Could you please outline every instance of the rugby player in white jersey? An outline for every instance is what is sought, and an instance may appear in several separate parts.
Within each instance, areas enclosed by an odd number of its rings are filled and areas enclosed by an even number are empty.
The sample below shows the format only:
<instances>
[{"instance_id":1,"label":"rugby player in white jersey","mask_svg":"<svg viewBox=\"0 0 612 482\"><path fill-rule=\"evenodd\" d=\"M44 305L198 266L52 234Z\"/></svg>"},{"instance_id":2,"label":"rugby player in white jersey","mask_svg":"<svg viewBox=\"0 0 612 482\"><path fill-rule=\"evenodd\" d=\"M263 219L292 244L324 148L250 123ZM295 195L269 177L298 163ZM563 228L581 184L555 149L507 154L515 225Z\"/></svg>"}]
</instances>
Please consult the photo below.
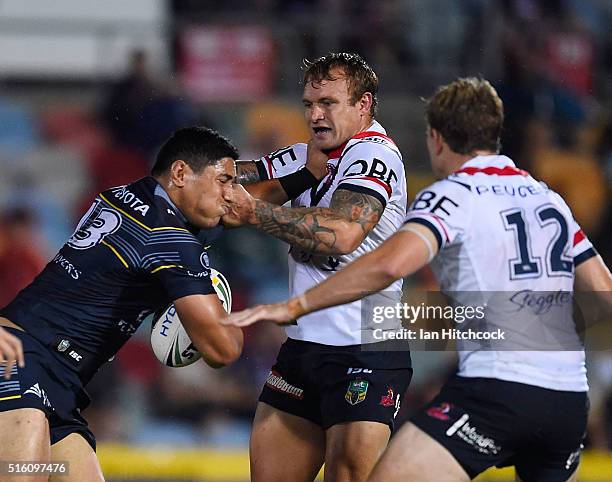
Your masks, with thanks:
<instances>
[{"instance_id":1,"label":"rugby player in white jersey","mask_svg":"<svg viewBox=\"0 0 612 482\"><path fill-rule=\"evenodd\" d=\"M325 476L328 481L361 481L365 479L388 443L401 396L408 386L412 372L409 351L386 351L387 344L375 344L371 327L361 325L361 302L354 302L306 317L299 325L287 328L288 339L283 345L263 389L256 412L250 446L252 480L256 482L313 481L325 460ZM400 227L405 217L407 205L406 183L401 153L380 124L375 121L378 81L374 72L358 55L342 53L328 55L308 64L305 72L303 99L305 118L312 135L311 148L326 153L322 161L325 174L322 180L295 198L290 193L296 188L281 181L289 197L294 199L291 207L277 206L249 196L241 187L234 194L235 214L241 221L290 244L289 263L291 293L298 294L323 280L353 260L377 247ZM306 172L307 144L295 144L264 157L257 162L261 178L269 180L295 174L298 185L300 175L313 176ZM401 280L397 280L385 294L389 302L401 299ZM397 320L390 323L389 330L400 325ZM252 194L257 184L246 186ZM363 350L362 345L371 343L370 350Z\"/></svg>"},{"instance_id":2,"label":"rugby player in white jersey","mask_svg":"<svg viewBox=\"0 0 612 482\"><path fill-rule=\"evenodd\" d=\"M284 303L260 306L231 316L227 321L243 327L258 320L271 320L281 324L300 318L298 326L307 324L313 312L361 298L365 292L380 290L431 262L442 289L456 298L480 292L481 300L504 299L515 307L510 315L503 313L504 303L487 308L486 321L513 334L514 350L459 345L459 369L436 398L400 429L367 480L469 481L490 466L515 465L517 480L528 482L560 482L576 479L588 409L585 355L573 324L571 298L563 294L587 290L609 310L612 275L574 219L563 198L516 167L508 157L498 154L503 118L503 105L493 87L485 79L460 79L439 89L426 105L427 143L433 170L440 180L420 192L411 206L402 228L382 245L317 286ZM546 310L529 311L539 291L555 295ZM545 340L531 336L545 326L548 340L561 341L556 351L539 344ZM525 320L531 321L526 333L512 329Z\"/></svg>"}]
</instances>

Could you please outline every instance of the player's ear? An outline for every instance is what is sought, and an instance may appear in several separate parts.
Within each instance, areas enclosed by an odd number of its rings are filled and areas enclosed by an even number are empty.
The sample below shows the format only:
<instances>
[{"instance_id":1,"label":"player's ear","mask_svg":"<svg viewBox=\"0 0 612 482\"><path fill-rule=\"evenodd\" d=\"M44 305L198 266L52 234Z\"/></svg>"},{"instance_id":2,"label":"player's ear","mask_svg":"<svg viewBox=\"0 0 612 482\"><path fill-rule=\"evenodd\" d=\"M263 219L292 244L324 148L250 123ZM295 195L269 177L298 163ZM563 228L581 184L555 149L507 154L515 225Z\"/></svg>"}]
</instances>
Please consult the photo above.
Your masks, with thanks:
<instances>
[{"instance_id":1,"label":"player's ear","mask_svg":"<svg viewBox=\"0 0 612 482\"><path fill-rule=\"evenodd\" d=\"M438 154L442 151L443 147L444 147L445 141L443 137L440 133L439 131L430 127L428 130L428 134L433 142L434 150L435 153Z\"/></svg>"},{"instance_id":2,"label":"player's ear","mask_svg":"<svg viewBox=\"0 0 612 482\"><path fill-rule=\"evenodd\" d=\"M188 165L185 161L179 159L174 161L170 167L170 177L173 184L178 187L183 187L186 182L186 178L190 171L191 171Z\"/></svg>"},{"instance_id":3,"label":"player's ear","mask_svg":"<svg viewBox=\"0 0 612 482\"><path fill-rule=\"evenodd\" d=\"M362 115L370 115L370 113L373 101L373 97L371 93L369 92L365 92L362 96L360 100L358 102L359 110Z\"/></svg>"}]
</instances>

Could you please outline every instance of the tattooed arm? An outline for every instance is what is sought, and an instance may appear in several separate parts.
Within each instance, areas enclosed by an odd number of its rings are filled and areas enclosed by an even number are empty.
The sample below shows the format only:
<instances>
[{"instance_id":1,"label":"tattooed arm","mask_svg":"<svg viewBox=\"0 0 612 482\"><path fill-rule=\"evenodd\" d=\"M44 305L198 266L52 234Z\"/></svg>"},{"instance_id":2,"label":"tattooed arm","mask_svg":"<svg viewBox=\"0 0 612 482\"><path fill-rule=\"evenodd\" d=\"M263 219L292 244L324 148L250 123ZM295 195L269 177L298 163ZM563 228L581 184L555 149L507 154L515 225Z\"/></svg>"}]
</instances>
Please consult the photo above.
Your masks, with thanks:
<instances>
[{"instance_id":1,"label":"tattooed arm","mask_svg":"<svg viewBox=\"0 0 612 482\"><path fill-rule=\"evenodd\" d=\"M246 185L258 182L262 180L259 170L255 161L251 160L240 160L236 162L236 169L237 175L236 179L239 184Z\"/></svg>"},{"instance_id":2,"label":"tattooed arm","mask_svg":"<svg viewBox=\"0 0 612 482\"><path fill-rule=\"evenodd\" d=\"M255 161L236 161L236 167L237 175L236 179L239 184L243 185L248 192L254 197L276 205L281 205L289 200L287 195L280 182L276 179L262 180Z\"/></svg>"},{"instance_id":3,"label":"tattooed arm","mask_svg":"<svg viewBox=\"0 0 612 482\"><path fill-rule=\"evenodd\" d=\"M274 205L258 199L252 199L249 208L248 223L260 230L306 251L321 254L346 254L355 250L377 223L382 215L384 207L380 201L372 196L343 189L339 189L334 193L329 208L288 208Z\"/></svg>"}]
</instances>

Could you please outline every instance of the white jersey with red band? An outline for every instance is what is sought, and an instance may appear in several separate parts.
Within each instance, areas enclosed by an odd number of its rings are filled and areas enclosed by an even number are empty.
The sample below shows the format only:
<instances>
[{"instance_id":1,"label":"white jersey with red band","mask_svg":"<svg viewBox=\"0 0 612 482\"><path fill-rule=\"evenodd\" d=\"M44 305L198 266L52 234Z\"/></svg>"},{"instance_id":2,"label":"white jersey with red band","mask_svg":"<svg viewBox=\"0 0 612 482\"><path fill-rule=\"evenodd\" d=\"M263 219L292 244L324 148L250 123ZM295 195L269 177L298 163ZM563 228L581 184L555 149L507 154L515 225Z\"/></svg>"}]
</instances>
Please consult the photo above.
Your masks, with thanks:
<instances>
[{"instance_id":1,"label":"white jersey with red band","mask_svg":"<svg viewBox=\"0 0 612 482\"><path fill-rule=\"evenodd\" d=\"M369 195L379 200L384 207L384 211L379 221L356 250L346 255L316 255L293 246L289 250L289 278L291 296L296 296L322 281L362 255L376 248L400 228L405 218L407 206L407 190L403 163L400 151L378 122L374 122L367 131L358 134L342 146L331 153L327 164L328 174L317 186L304 192L292 202L292 207L329 207L333 194L340 189ZM342 346L375 342L382 340L373 336L373 329L391 330L399 328L400 320L386 320L384 326L372 324L362 319L361 300L351 303L319 311L300 318L298 325L289 327L285 330L290 338L329 345ZM266 178L277 178L294 172L305 165L307 158L306 144L296 144L275 152L258 160L260 173L266 172ZM398 280L383 293L374 296L376 302L393 304L401 300L402 281Z\"/></svg>"},{"instance_id":2,"label":"white jersey with red band","mask_svg":"<svg viewBox=\"0 0 612 482\"><path fill-rule=\"evenodd\" d=\"M576 331L572 314L572 297L575 266L595 255L595 250L574 219L569 208L560 196L521 170L505 155L477 156L464 164L459 171L427 187L417 195L408 212L406 223L416 223L427 226L436 236L440 250L431 265L440 283L442 291L449 294L457 305L483 305L484 319L456 324L457 328L466 330L487 325L487 331L500 330L510 341L492 345L487 349L468 341L458 341L460 376L496 378L557 390L587 391L587 383L584 351Z\"/></svg>"}]
</instances>

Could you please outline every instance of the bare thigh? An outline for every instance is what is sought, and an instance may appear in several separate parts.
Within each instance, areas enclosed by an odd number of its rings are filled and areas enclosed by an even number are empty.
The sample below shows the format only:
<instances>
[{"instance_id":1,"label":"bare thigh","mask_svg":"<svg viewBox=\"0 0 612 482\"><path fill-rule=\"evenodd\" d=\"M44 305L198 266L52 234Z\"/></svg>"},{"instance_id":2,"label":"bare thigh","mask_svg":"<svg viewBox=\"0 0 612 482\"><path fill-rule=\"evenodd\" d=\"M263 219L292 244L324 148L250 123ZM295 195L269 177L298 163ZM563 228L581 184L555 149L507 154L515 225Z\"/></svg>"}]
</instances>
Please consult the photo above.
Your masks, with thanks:
<instances>
[{"instance_id":1,"label":"bare thigh","mask_svg":"<svg viewBox=\"0 0 612 482\"><path fill-rule=\"evenodd\" d=\"M390 435L390 429L386 424L368 421L358 421L334 425L327 430L326 435L327 444L325 459L325 482L360 482L365 481L387 445Z\"/></svg>"},{"instance_id":2,"label":"bare thigh","mask_svg":"<svg viewBox=\"0 0 612 482\"><path fill-rule=\"evenodd\" d=\"M49 426L45 414L40 410L32 408L23 408L0 413L0 459L5 465L2 469L6 475L0 475L0 482L38 482L47 480L47 475L27 474L19 474L14 476L5 473L9 468L7 464L12 462L25 461L43 463L48 463L50 458L50 437Z\"/></svg>"},{"instance_id":3,"label":"bare thigh","mask_svg":"<svg viewBox=\"0 0 612 482\"><path fill-rule=\"evenodd\" d=\"M399 480L410 482L414 481L423 482L466 482L471 479L452 455L438 442L413 424L408 421L392 439L368 480L370 482L385 482Z\"/></svg>"},{"instance_id":4,"label":"bare thigh","mask_svg":"<svg viewBox=\"0 0 612 482\"><path fill-rule=\"evenodd\" d=\"M94 451L87 441L79 433L72 433L52 446L51 447L51 459L52 463L68 462L68 474L64 475L60 473L50 477L50 482L80 482L84 481L93 482L103 482L104 478L96 455Z\"/></svg>"},{"instance_id":5,"label":"bare thigh","mask_svg":"<svg viewBox=\"0 0 612 482\"><path fill-rule=\"evenodd\" d=\"M256 482L310 482L314 480L322 465L325 454L325 433L321 427L307 420L276 409L267 404L259 402L257 406L250 442L251 481Z\"/></svg>"}]
</instances>

